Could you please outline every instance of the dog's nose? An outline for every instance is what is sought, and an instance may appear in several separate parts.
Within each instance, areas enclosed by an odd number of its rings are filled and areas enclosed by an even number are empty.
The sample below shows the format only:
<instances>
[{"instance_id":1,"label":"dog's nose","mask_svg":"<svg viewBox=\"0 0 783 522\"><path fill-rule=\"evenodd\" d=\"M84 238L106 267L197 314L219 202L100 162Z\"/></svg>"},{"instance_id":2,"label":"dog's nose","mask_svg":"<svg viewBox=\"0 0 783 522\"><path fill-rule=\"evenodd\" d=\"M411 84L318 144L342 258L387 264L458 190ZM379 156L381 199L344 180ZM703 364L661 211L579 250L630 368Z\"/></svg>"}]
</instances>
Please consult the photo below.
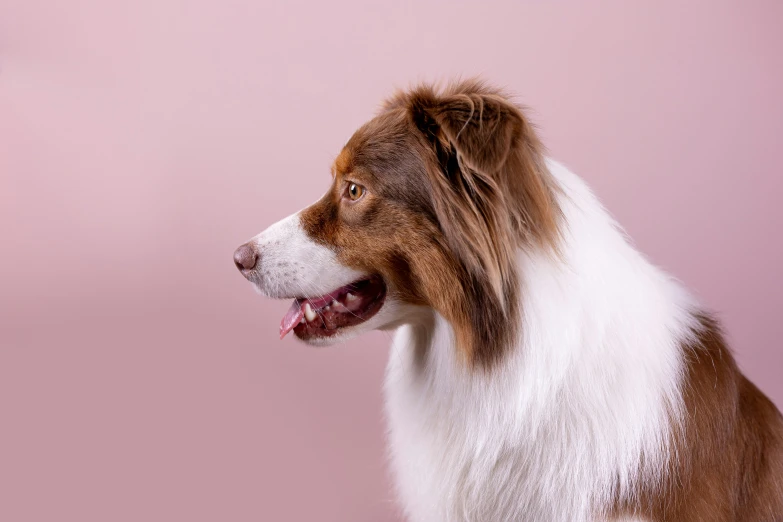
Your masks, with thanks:
<instances>
[{"instance_id":1,"label":"dog's nose","mask_svg":"<svg viewBox=\"0 0 783 522\"><path fill-rule=\"evenodd\" d=\"M248 244L244 244L238 247L234 253L234 258L235 264L240 271L249 270L255 267L257 262L258 256L254 248Z\"/></svg>"}]
</instances>

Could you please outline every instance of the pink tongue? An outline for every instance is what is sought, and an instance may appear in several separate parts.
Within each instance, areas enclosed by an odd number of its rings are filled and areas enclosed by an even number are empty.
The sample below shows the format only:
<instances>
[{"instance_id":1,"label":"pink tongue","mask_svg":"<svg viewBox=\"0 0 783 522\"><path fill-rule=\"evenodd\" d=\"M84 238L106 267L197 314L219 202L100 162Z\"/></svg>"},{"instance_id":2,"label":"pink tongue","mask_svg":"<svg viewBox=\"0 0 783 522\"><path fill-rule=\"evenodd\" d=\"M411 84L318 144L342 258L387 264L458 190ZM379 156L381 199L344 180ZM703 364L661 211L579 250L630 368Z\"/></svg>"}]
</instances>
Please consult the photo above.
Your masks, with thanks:
<instances>
[{"instance_id":1,"label":"pink tongue","mask_svg":"<svg viewBox=\"0 0 783 522\"><path fill-rule=\"evenodd\" d=\"M297 300L294 300L291 306L281 322L280 327L280 339L282 339L300 322L304 315L304 312Z\"/></svg>"}]
</instances>

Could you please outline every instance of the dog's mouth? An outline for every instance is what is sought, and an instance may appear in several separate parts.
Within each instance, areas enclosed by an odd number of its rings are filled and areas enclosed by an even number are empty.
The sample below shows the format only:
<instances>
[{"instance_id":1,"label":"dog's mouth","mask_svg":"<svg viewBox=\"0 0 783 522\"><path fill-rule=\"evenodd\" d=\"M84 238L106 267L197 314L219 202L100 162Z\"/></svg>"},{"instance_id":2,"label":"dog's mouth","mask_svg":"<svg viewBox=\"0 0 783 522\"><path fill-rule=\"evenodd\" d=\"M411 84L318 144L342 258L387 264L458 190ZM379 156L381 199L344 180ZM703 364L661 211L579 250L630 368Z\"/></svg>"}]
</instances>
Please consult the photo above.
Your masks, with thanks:
<instances>
[{"instance_id":1,"label":"dog's mouth","mask_svg":"<svg viewBox=\"0 0 783 522\"><path fill-rule=\"evenodd\" d=\"M280 339L293 330L296 336L303 340L333 336L343 328L355 326L368 320L380 310L386 297L386 286L381 277L375 276L343 286L321 297L296 298L280 324Z\"/></svg>"}]
</instances>

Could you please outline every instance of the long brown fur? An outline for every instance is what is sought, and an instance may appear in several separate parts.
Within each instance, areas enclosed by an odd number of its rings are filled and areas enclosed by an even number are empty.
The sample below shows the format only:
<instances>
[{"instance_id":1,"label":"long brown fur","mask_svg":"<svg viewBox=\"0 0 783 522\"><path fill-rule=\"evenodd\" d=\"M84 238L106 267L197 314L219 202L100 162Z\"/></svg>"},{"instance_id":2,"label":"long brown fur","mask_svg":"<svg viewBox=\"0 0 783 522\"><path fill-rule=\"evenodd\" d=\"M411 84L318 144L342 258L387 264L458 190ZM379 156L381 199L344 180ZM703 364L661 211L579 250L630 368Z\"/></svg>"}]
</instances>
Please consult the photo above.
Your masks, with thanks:
<instances>
[{"instance_id":1,"label":"long brown fur","mask_svg":"<svg viewBox=\"0 0 783 522\"><path fill-rule=\"evenodd\" d=\"M440 94L428 85L397 95L387 102L379 115L356 132L334 163L335 188L346 179L365 183L378 198L363 212L361 232L357 226L350 238L340 225L338 188L304 217L312 236L339 247L342 261L350 266L382 273L407 302L432 306L454 325L462 352L469 363L487 367L504 353L516 337L520 314L516 251L523 244L556 250L560 216L554 195L554 186L544 165L543 149L531 126L519 109L497 92L473 80L452 85ZM391 222L406 238L355 237L379 230L375 225ZM373 249L374 266L366 266L367 249Z\"/></svg>"},{"instance_id":2,"label":"long brown fur","mask_svg":"<svg viewBox=\"0 0 783 522\"><path fill-rule=\"evenodd\" d=\"M660 484L651 483L639 490L633 499L618 499L615 513L618 518L632 514L645 517L655 522L679 521L698 522L783 522L783 417L767 397L740 372L716 320L705 314L697 316L699 327L694 337L682 346L687 368L684 390L685 416L681 424L675 423L672 458Z\"/></svg>"}]
</instances>

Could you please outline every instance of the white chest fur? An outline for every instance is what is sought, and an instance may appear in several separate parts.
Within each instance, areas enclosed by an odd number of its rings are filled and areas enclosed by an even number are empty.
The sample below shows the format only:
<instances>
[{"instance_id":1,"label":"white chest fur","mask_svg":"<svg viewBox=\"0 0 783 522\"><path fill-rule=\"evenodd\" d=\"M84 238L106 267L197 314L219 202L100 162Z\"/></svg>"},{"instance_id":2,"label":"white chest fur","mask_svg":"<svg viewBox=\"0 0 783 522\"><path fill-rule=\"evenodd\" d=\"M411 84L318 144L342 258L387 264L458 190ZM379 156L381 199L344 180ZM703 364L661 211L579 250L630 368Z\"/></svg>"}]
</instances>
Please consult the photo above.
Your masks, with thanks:
<instances>
[{"instance_id":1,"label":"white chest fur","mask_svg":"<svg viewBox=\"0 0 783 522\"><path fill-rule=\"evenodd\" d=\"M520 253L523 324L517 347L488 374L469 370L458 359L449 325L437 315L423 320L423 326L403 326L397 332L389 360L386 388L391 463L402 505L411 522L576 522L598 520L613 497L631 492L640 480L655 480L666 458L671 422L682 411L679 390L683 366L678 342L688 334L690 299L673 281L646 261L626 241L581 180L553 161L549 167L564 189L561 203L568 228L561 260Z\"/></svg>"}]
</instances>

